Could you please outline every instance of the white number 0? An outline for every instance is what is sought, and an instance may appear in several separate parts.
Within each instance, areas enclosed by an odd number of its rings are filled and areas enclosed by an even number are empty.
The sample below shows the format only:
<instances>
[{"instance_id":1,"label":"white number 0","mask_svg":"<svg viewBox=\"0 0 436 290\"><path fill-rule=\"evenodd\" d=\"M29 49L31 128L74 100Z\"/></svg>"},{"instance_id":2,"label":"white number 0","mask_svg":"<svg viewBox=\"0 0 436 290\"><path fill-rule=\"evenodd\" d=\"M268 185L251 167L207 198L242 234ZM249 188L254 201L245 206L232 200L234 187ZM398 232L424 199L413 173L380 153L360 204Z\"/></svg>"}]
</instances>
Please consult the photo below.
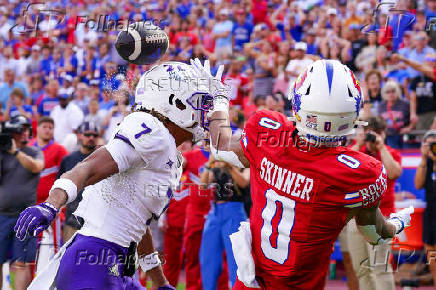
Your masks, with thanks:
<instances>
[{"instance_id":1,"label":"white number 0","mask_svg":"<svg viewBox=\"0 0 436 290\"><path fill-rule=\"evenodd\" d=\"M264 221L261 230L261 248L265 257L278 263L283 264L288 259L289 253L290 236L294 223L295 213L294 215L295 205L295 201L291 199L278 195L273 189L268 189L265 194L267 200L265 208L263 210L261 215ZM281 203L282 207L282 213L276 229L272 229L272 220L277 212L277 202ZM277 246L273 247L270 240L273 230L277 231Z\"/></svg>"}]
</instances>

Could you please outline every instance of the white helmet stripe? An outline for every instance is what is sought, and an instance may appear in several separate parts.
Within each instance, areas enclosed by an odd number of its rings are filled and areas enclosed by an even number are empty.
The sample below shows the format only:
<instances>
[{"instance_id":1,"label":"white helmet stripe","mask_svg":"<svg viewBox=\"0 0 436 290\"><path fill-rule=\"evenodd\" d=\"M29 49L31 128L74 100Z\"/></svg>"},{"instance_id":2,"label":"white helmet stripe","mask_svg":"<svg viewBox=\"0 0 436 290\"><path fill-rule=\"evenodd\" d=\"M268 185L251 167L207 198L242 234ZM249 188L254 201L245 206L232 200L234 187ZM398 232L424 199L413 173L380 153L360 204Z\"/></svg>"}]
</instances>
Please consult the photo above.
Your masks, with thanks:
<instances>
[{"instance_id":1,"label":"white helmet stripe","mask_svg":"<svg viewBox=\"0 0 436 290\"><path fill-rule=\"evenodd\" d=\"M134 60L140 55L141 51L141 37L137 31L133 29L127 29L127 32L133 37L134 41L134 50L133 52L128 58L133 61Z\"/></svg>"}]
</instances>

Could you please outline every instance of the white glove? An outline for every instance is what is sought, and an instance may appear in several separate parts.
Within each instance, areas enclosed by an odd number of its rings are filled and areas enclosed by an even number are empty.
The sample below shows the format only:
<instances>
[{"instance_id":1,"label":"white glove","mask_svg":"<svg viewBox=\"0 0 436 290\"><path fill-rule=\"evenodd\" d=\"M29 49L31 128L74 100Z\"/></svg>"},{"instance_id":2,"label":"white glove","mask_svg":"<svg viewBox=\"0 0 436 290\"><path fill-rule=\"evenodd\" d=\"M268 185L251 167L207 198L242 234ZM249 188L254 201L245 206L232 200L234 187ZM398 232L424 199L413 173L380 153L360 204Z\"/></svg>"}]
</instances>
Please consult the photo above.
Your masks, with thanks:
<instances>
[{"instance_id":1,"label":"white glove","mask_svg":"<svg viewBox=\"0 0 436 290\"><path fill-rule=\"evenodd\" d=\"M209 89L209 93L213 98L213 108L208 113L208 118L215 112L219 111L228 112L229 106L229 102L230 86L223 83L221 80L224 69L224 65L220 65L215 76L212 75L210 71L210 64L209 60L205 60L204 65L202 65L200 60L198 58L190 60L191 65L196 73L198 77L207 79L209 84L208 91Z\"/></svg>"},{"instance_id":2,"label":"white glove","mask_svg":"<svg viewBox=\"0 0 436 290\"><path fill-rule=\"evenodd\" d=\"M410 226L411 216L411 215L414 211L414 207L410 205L410 207L404 209L396 213L392 213L387 221L394 225L396 228L396 234L397 234L401 233L404 229L406 227Z\"/></svg>"}]
</instances>

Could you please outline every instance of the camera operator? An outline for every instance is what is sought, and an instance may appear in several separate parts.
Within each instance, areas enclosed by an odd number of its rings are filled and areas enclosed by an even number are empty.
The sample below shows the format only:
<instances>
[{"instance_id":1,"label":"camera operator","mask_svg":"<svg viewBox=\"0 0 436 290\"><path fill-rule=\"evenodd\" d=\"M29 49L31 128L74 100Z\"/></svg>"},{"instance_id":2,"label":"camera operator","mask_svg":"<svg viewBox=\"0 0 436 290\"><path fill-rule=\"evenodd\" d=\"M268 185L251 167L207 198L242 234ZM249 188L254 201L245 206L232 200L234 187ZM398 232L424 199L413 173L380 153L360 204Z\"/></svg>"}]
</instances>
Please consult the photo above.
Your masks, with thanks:
<instances>
[{"instance_id":1,"label":"camera operator","mask_svg":"<svg viewBox=\"0 0 436 290\"><path fill-rule=\"evenodd\" d=\"M31 280L30 262L35 261L36 249L36 238L28 236L22 241L17 239L13 229L18 219L20 212L26 208L36 204L36 191L39 180L39 173L44 169L44 163L43 154L41 150L34 147L27 146L31 129L29 121L23 116L20 115L13 118L2 126L2 134L0 138L0 162L1 166L0 177L0 264L5 263L10 258L12 269L15 273L15 289L26 289ZM2 277L2 268L0 265L0 277ZM3 282L0 278L0 290Z\"/></svg>"},{"instance_id":2,"label":"camera operator","mask_svg":"<svg viewBox=\"0 0 436 290\"><path fill-rule=\"evenodd\" d=\"M358 231L353 218L348 224L348 229L347 236L349 253L351 257L354 270L359 280L359 290L372 289L385 289L383 290L395 289L394 279L392 269L388 259L390 250L390 244L388 243L377 246L371 246ZM401 155L397 150L385 145L386 133L386 122L380 117L371 117L368 121L369 125L364 130L363 134L358 135L356 144L352 145L352 149L362 152L382 162L387 174L387 189L381 200L379 207L384 216L389 217L391 213L395 212L394 205L395 198L394 193L395 180L400 177L402 173L401 162Z\"/></svg>"},{"instance_id":3,"label":"camera operator","mask_svg":"<svg viewBox=\"0 0 436 290\"><path fill-rule=\"evenodd\" d=\"M434 255L436 251L436 130L431 130L424 135L421 148L422 159L417 169L414 182L417 189L425 188L426 200L427 205L423 215L423 241L425 245L425 249L428 255L427 259L429 263L429 267L432 273L434 286L436 287L436 263Z\"/></svg>"},{"instance_id":4,"label":"camera operator","mask_svg":"<svg viewBox=\"0 0 436 290\"><path fill-rule=\"evenodd\" d=\"M231 242L229 236L238 230L241 221L245 221L247 217L244 207L244 197L249 194L249 175L250 173L248 168L242 169L225 162L215 160L213 154L210 154L209 159L201 176L201 185L207 185L211 184L215 185L215 200L207 216L203 232L199 258L200 262L203 289L216 289L217 282L221 273L222 265L222 254L225 249L229 276L232 286L236 283L236 272L237 268L233 253Z\"/></svg>"}]
</instances>

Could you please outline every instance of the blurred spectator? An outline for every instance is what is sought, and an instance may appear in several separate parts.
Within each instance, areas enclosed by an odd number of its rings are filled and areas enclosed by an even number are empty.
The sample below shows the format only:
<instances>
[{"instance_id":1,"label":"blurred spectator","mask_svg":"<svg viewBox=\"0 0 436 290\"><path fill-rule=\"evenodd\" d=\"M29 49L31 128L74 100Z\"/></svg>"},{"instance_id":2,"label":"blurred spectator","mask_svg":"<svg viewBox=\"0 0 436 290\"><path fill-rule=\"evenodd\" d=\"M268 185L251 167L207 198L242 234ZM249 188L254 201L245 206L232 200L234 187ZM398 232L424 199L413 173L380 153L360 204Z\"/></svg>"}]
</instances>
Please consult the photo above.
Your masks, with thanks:
<instances>
[{"instance_id":1,"label":"blurred spectator","mask_svg":"<svg viewBox=\"0 0 436 290\"><path fill-rule=\"evenodd\" d=\"M166 263L163 266L164 275L172 286L176 287L179 280L179 276L183 266L184 255L183 250L184 229L186 218L186 209L189 199L189 188L181 189L181 186L174 194L170 202L168 209L159 219L159 225L164 234L164 250ZM187 152L192 150L192 141L186 141L180 146L178 148L181 153ZM181 182L185 181L186 177L182 175Z\"/></svg>"},{"instance_id":2,"label":"blurred spectator","mask_svg":"<svg viewBox=\"0 0 436 290\"><path fill-rule=\"evenodd\" d=\"M240 109L242 109L245 93L246 95L246 85L248 84L248 80L241 72L241 68L246 57L241 56L237 57L234 57L231 63L230 68L228 72L224 77L224 82L231 86L231 92L229 97L231 106L236 106Z\"/></svg>"},{"instance_id":3,"label":"blurred spectator","mask_svg":"<svg viewBox=\"0 0 436 290\"><path fill-rule=\"evenodd\" d=\"M214 26L212 31L213 35L212 36L215 40L215 48L214 52L218 59L222 59L222 58L232 54L232 32L233 24L231 20L229 20L229 16L230 12L228 9L221 9L216 23Z\"/></svg>"},{"instance_id":4,"label":"blurred spectator","mask_svg":"<svg viewBox=\"0 0 436 290\"><path fill-rule=\"evenodd\" d=\"M183 236L184 234L185 261L186 283L186 289L193 290L202 289L202 279L200 268L199 254L202 238L202 234L206 216L209 211L211 198L210 194L210 190L205 190L200 187L200 174L203 172L205 164L208 160L210 153L199 147L194 147L193 150L187 151L183 153L184 160L183 165L183 178L184 182L180 190L187 190L189 194L189 200L186 209L186 219ZM227 271L226 268L223 272L218 288L220 290L228 289L228 284Z\"/></svg>"},{"instance_id":5,"label":"blurred spectator","mask_svg":"<svg viewBox=\"0 0 436 290\"><path fill-rule=\"evenodd\" d=\"M73 45L71 44L66 44L65 50L64 53L64 57L65 67L64 72L68 75L74 78L77 74L78 62L75 52L73 50Z\"/></svg>"},{"instance_id":6,"label":"blurred spectator","mask_svg":"<svg viewBox=\"0 0 436 290\"><path fill-rule=\"evenodd\" d=\"M271 44L268 41L264 40L256 43L249 43L245 45L245 49L250 56L254 59L254 85L253 90L256 94L263 95L267 95L272 94L274 79L276 72L276 68L275 64L276 60L276 55L273 51Z\"/></svg>"},{"instance_id":7,"label":"blurred spectator","mask_svg":"<svg viewBox=\"0 0 436 290\"><path fill-rule=\"evenodd\" d=\"M91 122L83 122L78 129L78 139L80 143L80 149L64 157L60 165L57 177L58 178L64 173L72 169L75 165L83 160L91 154L96 148L96 143L101 129ZM73 214L82 198L82 191L78 192L76 199L66 206L65 219L63 230L63 238L64 242L69 240L72 236L83 224L82 218L74 216Z\"/></svg>"},{"instance_id":8,"label":"blurred spectator","mask_svg":"<svg viewBox=\"0 0 436 290\"><path fill-rule=\"evenodd\" d=\"M180 4L178 5L176 10L179 15L184 19L189 15L190 15L193 4L190 0L182 0Z\"/></svg>"},{"instance_id":9,"label":"blurred spectator","mask_svg":"<svg viewBox=\"0 0 436 290\"><path fill-rule=\"evenodd\" d=\"M429 39L425 31L421 31L421 32L416 33L414 39L414 49L413 49L408 53L404 55L404 57L412 61L423 63L426 55L435 53L434 49L428 46L428 41ZM408 69L409 75L412 79L413 78L421 74L417 71L411 68Z\"/></svg>"},{"instance_id":10,"label":"blurred spectator","mask_svg":"<svg viewBox=\"0 0 436 290\"><path fill-rule=\"evenodd\" d=\"M411 82L410 88L412 92L410 105L411 119L417 121L416 129L421 130L425 130L429 129L433 121L436 116L436 85L434 79L424 75L419 75L412 79ZM436 69L436 54L427 54L424 60L426 65Z\"/></svg>"},{"instance_id":11,"label":"blurred spectator","mask_svg":"<svg viewBox=\"0 0 436 290\"><path fill-rule=\"evenodd\" d=\"M286 41L287 42L283 42L279 43L279 45L277 57L277 76L275 80L274 85L273 92L280 92L284 94L286 94L288 90L289 85L289 81L286 76L286 72L285 70L289 62L290 54L289 49L290 51L290 43Z\"/></svg>"},{"instance_id":12,"label":"blurred spectator","mask_svg":"<svg viewBox=\"0 0 436 290\"><path fill-rule=\"evenodd\" d=\"M53 53L51 57L47 59L43 59L41 64L42 66L42 70L45 74L46 80L55 78L59 80L60 80L61 74L64 70L64 60L62 57L62 53L61 48L57 47L53 49Z\"/></svg>"},{"instance_id":13,"label":"blurred spectator","mask_svg":"<svg viewBox=\"0 0 436 290\"><path fill-rule=\"evenodd\" d=\"M409 103L403 100L400 86L395 81L388 81L383 87L381 92L383 100L379 108L379 115L387 122L386 140L386 144L394 148L403 148L403 134L410 132L415 125L413 122L410 122L410 107Z\"/></svg>"},{"instance_id":14,"label":"blurred spectator","mask_svg":"<svg viewBox=\"0 0 436 290\"><path fill-rule=\"evenodd\" d=\"M249 22L247 20L246 13L244 9L237 9L235 15L235 20L233 23L232 36L233 34L233 41L234 49L237 51L242 51L244 47L244 44L250 42L251 35L253 31L253 25Z\"/></svg>"},{"instance_id":15,"label":"blurred spectator","mask_svg":"<svg viewBox=\"0 0 436 290\"><path fill-rule=\"evenodd\" d=\"M29 96L26 101L26 103L32 105L36 105L37 100L42 99L44 94L44 90L42 77L38 76L40 75L36 75L32 77L31 77L30 81Z\"/></svg>"},{"instance_id":16,"label":"blurred spectator","mask_svg":"<svg viewBox=\"0 0 436 290\"><path fill-rule=\"evenodd\" d=\"M32 76L41 72L42 65L41 60L42 60L41 53L41 47L38 45L34 45L31 50L31 55L29 59L30 60L26 66L26 72L28 75L32 75Z\"/></svg>"},{"instance_id":17,"label":"blurred spectator","mask_svg":"<svg viewBox=\"0 0 436 290\"><path fill-rule=\"evenodd\" d=\"M39 116L49 116L54 107L58 105L59 103L58 92L59 88L59 84L58 80L54 79L51 79L46 87L46 93L40 97L39 98L36 102L36 104L38 107L38 112Z\"/></svg>"},{"instance_id":18,"label":"blurred spectator","mask_svg":"<svg viewBox=\"0 0 436 290\"><path fill-rule=\"evenodd\" d=\"M105 117L103 122L103 126L105 129L104 135L104 139L107 143L109 140L115 132L114 132L118 126L118 125L130 111L129 100L129 96L128 92L124 89L114 92L114 97L115 101L114 105L109 113Z\"/></svg>"},{"instance_id":19,"label":"blurred spectator","mask_svg":"<svg viewBox=\"0 0 436 290\"><path fill-rule=\"evenodd\" d=\"M305 39L305 41L307 45L307 49L306 53L309 54L313 55L317 55L319 49L318 44L316 41L316 32L314 29L310 29L306 34Z\"/></svg>"},{"instance_id":20,"label":"blurred spectator","mask_svg":"<svg viewBox=\"0 0 436 290\"><path fill-rule=\"evenodd\" d=\"M87 108L88 114L84 117L84 122L89 122L95 124L97 127L102 128L104 119L107 113L108 112L99 110L99 104L98 100L95 99L91 99L89 103L88 110Z\"/></svg>"},{"instance_id":21,"label":"blurred spectator","mask_svg":"<svg viewBox=\"0 0 436 290\"><path fill-rule=\"evenodd\" d=\"M433 284L436 288L436 262L433 254L436 250L436 178L435 174L436 170L436 130L427 131L423 138L421 148L421 161L415 174L414 184L417 189L425 189L425 194L426 208L423 215L423 240L429 263L429 267L433 277Z\"/></svg>"},{"instance_id":22,"label":"blurred spectator","mask_svg":"<svg viewBox=\"0 0 436 290\"><path fill-rule=\"evenodd\" d=\"M117 66L114 62L109 60L105 63L104 68L104 72L101 76L100 83L100 88L109 88L112 90L117 90L120 85L121 82L118 73L117 75L117 70L118 70Z\"/></svg>"},{"instance_id":23,"label":"blurred spectator","mask_svg":"<svg viewBox=\"0 0 436 290\"><path fill-rule=\"evenodd\" d=\"M366 72L374 67L376 60L377 38L376 32L372 32L367 34L367 38L368 44L362 48L362 49L355 59L355 64L358 69L363 71Z\"/></svg>"},{"instance_id":24,"label":"blurred spectator","mask_svg":"<svg viewBox=\"0 0 436 290\"><path fill-rule=\"evenodd\" d=\"M15 71L11 69L5 69L4 72L4 83L0 88L0 100L2 107L2 108L6 108L11 92L16 88L17 88L21 89L25 96L27 97L27 92L24 84L15 80Z\"/></svg>"},{"instance_id":25,"label":"blurred spectator","mask_svg":"<svg viewBox=\"0 0 436 290\"><path fill-rule=\"evenodd\" d=\"M49 192L57 176L60 164L62 160L68 153L66 149L61 145L53 141L54 125L53 119L49 117L41 117L38 122L36 139L30 142L30 146L34 146L42 151L44 156L44 168L40 175L40 178L37 189L37 204L44 202L49 197ZM38 252L37 267L37 271L40 272L61 247L61 218L58 216L47 230L43 231Z\"/></svg>"},{"instance_id":26,"label":"blurred spectator","mask_svg":"<svg viewBox=\"0 0 436 290\"><path fill-rule=\"evenodd\" d=\"M215 195L214 202L205 223L200 251L200 260L203 289L216 289L216 285L222 268L222 252L225 251L230 281L232 288L235 283L237 276L236 274L237 266L234 258L232 246L229 236L238 230L240 222L245 221L247 218L244 208L244 195L249 194L249 176L250 172L248 168L242 169L227 163L215 160L212 153L201 176L201 183L206 187L213 186Z\"/></svg>"},{"instance_id":27,"label":"blurred spectator","mask_svg":"<svg viewBox=\"0 0 436 290\"><path fill-rule=\"evenodd\" d=\"M71 102L72 96L71 92L65 89L61 89L59 93L59 104L54 107L50 113L50 116L54 121L56 125L54 129L54 140L59 143L63 144L65 137L69 134L74 133L82 122L84 118L84 114L78 106Z\"/></svg>"},{"instance_id":28,"label":"blurred spectator","mask_svg":"<svg viewBox=\"0 0 436 290\"><path fill-rule=\"evenodd\" d=\"M90 103L90 99L88 95L87 96L88 91L88 87L87 84L82 82L77 85L77 89L75 92L74 98L72 102L78 106L86 116L87 112L88 114L88 108Z\"/></svg>"},{"instance_id":29,"label":"blurred spectator","mask_svg":"<svg viewBox=\"0 0 436 290\"><path fill-rule=\"evenodd\" d=\"M5 77L6 69L15 70L17 65L17 60L14 58L13 53L12 47L8 46L3 48L2 55L0 55L0 73L1 81L6 82L8 82Z\"/></svg>"},{"instance_id":30,"label":"blurred spectator","mask_svg":"<svg viewBox=\"0 0 436 290\"><path fill-rule=\"evenodd\" d=\"M365 75L365 86L363 86L364 92L363 94L365 99L363 107L365 114L365 118L372 116L376 116L379 111L379 107L382 101L381 90L382 77L381 73L377 70L369 70Z\"/></svg>"},{"instance_id":31,"label":"blurred spectator","mask_svg":"<svg viewBox=\"0 0 436 290\"><path fill-rule=\"evenodd\" d=\"M359 289L395 289L395 285L392 268L389 259L385 259L391 250L391 245L388 243L376 246L371 246L359 232L353 218L348 224L347 239L348 248L352 261L354 270L358 277L359 281ZM395 201L394 190L395 180L399 178L402 174L401 161L401 156L399 152L385 144L386 134L386 123L381 117L373 117L368 120L368 126L357 135L356 142L352 147L353 150L359 151L371 156L382 162L387 174L387 189L382 198L379 207L382 213L385 217L389 217L391 213L395 212L394 201Z\"/></svg>"},{"instance_id":32,"label":"blurred spectator","mask_svg":"<svg viewBox=\"0 0 436 290\"><path fill-rule=\"evenodd\" d=\"M191 31L190 32L189 20L185 19L184 18L181 22L181 27L180 31L175 34L174 38L174 42L176 46L180 46L180 44L183 39L187 39L188 43L189 43L193 46L197 45L199 41L199 40L197 35Z\"/></svg>"},{"instance_id":33,"label":"blurred spectator","mask_svg":"<svg viewBox=\"0 0 436 290\"><path fill-rule=\"evenodd\" d=\"M312 59L306 56L307 45L303 42L295 43L294 50L295 48L294 58L290 59L289 63L287 64L285 72L286 76L289 81L287 93L294 83L297 78L313 61Z\"/></svg>"},{"instance_id":34,"label":"blurred spectator","mask_svg":"<svg viewBox=\"0 0 436 290\"><path fill-rule=\"evenodd\" d=\"M33 115L33 110L31 105L29 105L25 104L25 96L23 90L19 88L15 88L11 92L3 118L3 121L6 121L15 117L15 116L22 115L26 117L27 119L31 119Z\"/></svg>"},{"instance_id":35,"label":"blurred spectator","mask_svg":"<svg viewBox=\"0 0 436 290\"><path fill-rule=\"evenodd\" d=\"M1 237L0 250L0 276L3 277L2 270L3 264L9 260L15 275L14 283L15 289L26 289L32 280L31 267L30 267L35 260L37 245L36 237L28 236L22 241L16 238L14 227L20 214L25 208L35 205L36 201L36 189L38 184L40 172L44 169L44 160L42 152L38 149L34 147L26 146L29 140L30 128L30 124L24 116L17 116L10 121L10 126L17 127L12 135L12 144L9 148L5 147L0 150L0 155L2 170L0 188L0 193L2 197L0 200L0 233ZM0 289L3 283L3 279L0 279Z\"/></svg>"}]
</instances>

